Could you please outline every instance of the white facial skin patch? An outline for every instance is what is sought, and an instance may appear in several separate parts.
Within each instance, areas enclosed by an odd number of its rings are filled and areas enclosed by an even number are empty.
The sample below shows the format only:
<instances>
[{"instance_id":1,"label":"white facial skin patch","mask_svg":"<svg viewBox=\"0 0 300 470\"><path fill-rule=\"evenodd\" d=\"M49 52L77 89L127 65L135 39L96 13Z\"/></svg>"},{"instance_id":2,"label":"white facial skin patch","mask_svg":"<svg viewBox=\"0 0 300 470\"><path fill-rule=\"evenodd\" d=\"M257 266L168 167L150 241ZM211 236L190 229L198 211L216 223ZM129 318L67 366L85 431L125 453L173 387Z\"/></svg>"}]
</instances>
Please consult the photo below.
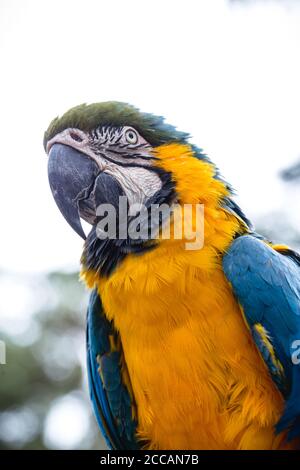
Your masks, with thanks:
<instances>
[{"instance_id":1,"label":"white facial skin patch","mask_svg":"<svg viewBox=\"0 0 300 470\"><path fill-rule=\"evenodd\" d=\"M126 195L130 206L134 204L143 204L158 191L162 188L162 183L158 175L149 169L138 167L121 167L112 163L108 163L105 169L105 172L113 176L119 183Z\"/></svg>"},{"instance_id":2,"label":"white facial skin patch","mask_svg":"<svg viewBox=\"0 0 300 470\"><path fill-rule=\"evenodd\" d=\"M65 130L58 134L48 142L47 149L48 154L53 144L58 143L70 146L91 158L96 162L100 170L104 171L114 177L119 183L128 199L129 205L143 204L157 192L161 189L162 183L158 175L150 169L152 162L151 146L135 129L125 126L122 128L105 128L87 133L75 128L70 128ZM125 165L130 163L130 167Z\"/></svg>"}]
</instances>

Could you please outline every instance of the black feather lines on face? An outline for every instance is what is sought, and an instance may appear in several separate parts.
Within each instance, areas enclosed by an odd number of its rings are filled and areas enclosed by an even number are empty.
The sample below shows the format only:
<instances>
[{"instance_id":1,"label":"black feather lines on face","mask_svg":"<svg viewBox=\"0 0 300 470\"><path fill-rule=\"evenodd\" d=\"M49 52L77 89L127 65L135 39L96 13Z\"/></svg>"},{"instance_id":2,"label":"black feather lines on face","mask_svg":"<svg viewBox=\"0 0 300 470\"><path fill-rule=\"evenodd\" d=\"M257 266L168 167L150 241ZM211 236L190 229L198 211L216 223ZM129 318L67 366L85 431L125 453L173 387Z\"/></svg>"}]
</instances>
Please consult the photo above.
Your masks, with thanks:
<instances>
[{"instance_id":1,"label":"black feather lines on face","mask_svg":"<svg viewBox=\"0 0 300 470\"><path fill-rule=\"evenodd\" d=\"M147 161L149 166L151 161L156 159L151 153L152 146L146 142L135 144L130 144L124 140L123 127L108 126L100 126L89 133L89 144L92 151L98 156L112 163L114 163L120 166L144 166Z\"/></svg>"},{"instance_id":2,"label":"black feather lines on face","mask_svg":"<svg viewBox=\"0 0 300 470\"><path fill-rule=\"evenodd\" d=\"M126 239L118 239L118 232L116 240L108 238L104 239L97 238L97 221L93 226L85 242L84 249L81 261L85 269L95 271L103 277L109 277L120 263L125 259L128 254L140 255L154 249L157 245L158 241L150 238L151 232L150 216L151 217L150 207L153 203L159 206L163 204L171 205L176 200L176 194L175 185L172 179L172 174L161 169L153 166L151 170L157 173L161 179L162 185L161 189L148 200L146 205L147 209L148 225L148 238L144 239L132 239L128 235ZM136 218L128 215L128 226ZM117 229L119 226L119 215L117 210ZM158 230L164 221L160 217Z\"/></svg>"}]
</instances>

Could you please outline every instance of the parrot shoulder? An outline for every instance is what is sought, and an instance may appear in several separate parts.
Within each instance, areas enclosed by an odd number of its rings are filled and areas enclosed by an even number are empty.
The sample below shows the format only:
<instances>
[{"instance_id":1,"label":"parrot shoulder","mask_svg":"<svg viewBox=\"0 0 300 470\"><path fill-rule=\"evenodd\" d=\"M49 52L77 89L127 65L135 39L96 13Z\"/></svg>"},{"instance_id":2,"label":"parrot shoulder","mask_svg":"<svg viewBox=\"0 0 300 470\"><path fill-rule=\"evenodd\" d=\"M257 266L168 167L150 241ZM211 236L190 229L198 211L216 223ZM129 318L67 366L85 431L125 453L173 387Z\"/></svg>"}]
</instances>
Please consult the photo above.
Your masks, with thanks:
<instances>
[{"instance_id":1,"label":"parrot shoulder","mask_svg":"<svg viewBox=\"0 0 300 470\"><path fill-rule=\"evenodd\" d=\"M272 378L285 398L285 407L284 412L276 427L278 432L289 428L288 438L292 439L300 436L300 365L293 360L293 354L300 337L300 258L298 254L282 246L273 246L253 235L243 235L233 241L223 258L223 267L225 275L231 286L243 313L247 325L266 365Z\"/></svg>"}]
</instances>

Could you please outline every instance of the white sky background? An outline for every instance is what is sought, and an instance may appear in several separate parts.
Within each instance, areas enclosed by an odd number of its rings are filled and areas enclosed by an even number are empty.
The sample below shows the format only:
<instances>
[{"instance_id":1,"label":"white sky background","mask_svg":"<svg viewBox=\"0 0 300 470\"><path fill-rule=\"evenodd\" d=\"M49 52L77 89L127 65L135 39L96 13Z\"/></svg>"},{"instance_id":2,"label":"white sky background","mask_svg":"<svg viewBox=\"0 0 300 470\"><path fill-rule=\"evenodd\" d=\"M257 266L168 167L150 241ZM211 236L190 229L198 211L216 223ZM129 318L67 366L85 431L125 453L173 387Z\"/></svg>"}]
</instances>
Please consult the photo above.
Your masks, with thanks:
<instances>
[{"instance_id":1,"label":"white sky background","mask_svg":"<svg viewBox=\"0 0 300 470\"><path fill-rule=\"evenodd\" d=\"M28 272L78 266L83 242L69 227L59 212L52 198L47 179L47 160L42 147L43 133L52 118L78 103L111 100L127 101L146 111L164 115L167 121L192 134L192 141L204 149L238 191L238 201L249 216L254 218L271 210L283 207L286 203L284 186L277 180L278 170L297 159L300 152L299 124L300 102L300 9L295 2L253 2L249 6L233 5L224 0L125 0L114 1L94 0L0 0L0 131L1 139L0 174L1 208L0 269Z\"/></svg>"}]
</instances>

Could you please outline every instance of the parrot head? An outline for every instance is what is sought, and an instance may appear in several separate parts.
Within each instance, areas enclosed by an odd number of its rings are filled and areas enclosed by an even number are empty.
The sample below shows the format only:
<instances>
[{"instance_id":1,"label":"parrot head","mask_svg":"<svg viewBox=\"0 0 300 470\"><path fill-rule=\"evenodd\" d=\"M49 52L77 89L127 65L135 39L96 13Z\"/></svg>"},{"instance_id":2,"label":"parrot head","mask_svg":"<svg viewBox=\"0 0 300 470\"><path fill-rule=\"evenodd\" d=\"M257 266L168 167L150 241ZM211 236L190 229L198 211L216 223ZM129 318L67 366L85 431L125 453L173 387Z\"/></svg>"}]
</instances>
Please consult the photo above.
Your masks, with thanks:
<instances>
[{"instance_id":1,"label":"parrot head","mask_svg":"<svg viewBox=\"0 0 300 470\"><path fill-rule=\"evenodd\" d=\"M69 224L85 241L83 262L86 267L107 276L128 253L139 253L153 248L156 243L148 237L136 239L126 236L121 239L117 237L103 239L97 235L97 225L104 213L99 213L98 208L110 206L119 209L121 196L126 202L123 214L127 221L135 218L137 211L131 211L132 207L148 207L155 205L159 207L163 204L170 206L178 201L193 202L213 197L217 188L212 188L211 180L218 184L219 192L218 197L225 200L230 192L229 186L222 181L213 165L200 150L188 144L189 135L164 122L163 117L141 112L129 104L117 102L105 102L88 105L84 104L71 109L62 116L52 121L44 136L44 147L48 157L48 169L49 181L53 196L61 212ZM93 227L86 238L80 219L87 221ZM202 162L205 166L200 168L197 162Z\"/></svg>"}]
</instances>

